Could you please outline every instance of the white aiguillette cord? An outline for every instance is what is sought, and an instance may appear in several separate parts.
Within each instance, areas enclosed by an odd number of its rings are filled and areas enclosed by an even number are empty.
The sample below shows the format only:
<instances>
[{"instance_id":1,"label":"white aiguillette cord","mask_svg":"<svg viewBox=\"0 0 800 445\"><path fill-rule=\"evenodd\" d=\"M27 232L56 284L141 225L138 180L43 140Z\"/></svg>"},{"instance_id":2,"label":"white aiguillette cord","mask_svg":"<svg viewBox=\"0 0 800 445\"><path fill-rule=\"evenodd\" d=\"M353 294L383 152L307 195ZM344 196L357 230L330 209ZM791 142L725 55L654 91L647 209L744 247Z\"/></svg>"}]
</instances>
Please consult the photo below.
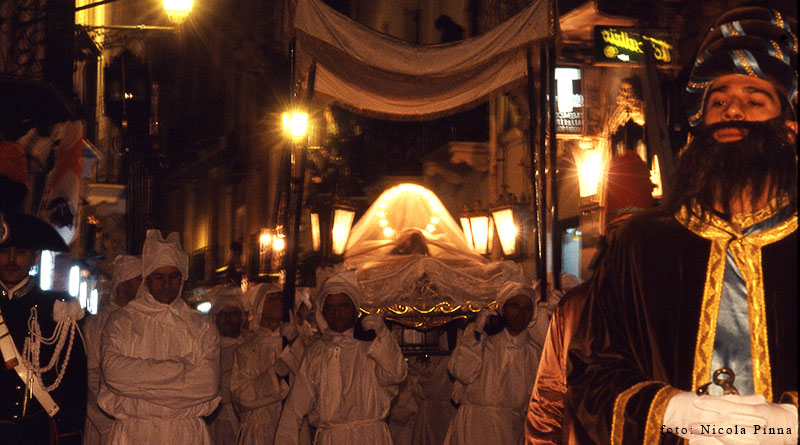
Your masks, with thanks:
<instances>
[{"instance_id":1,"label":"white aiguillette cord","mask_svg":"<svg viewBox=\"0 0 800 445\"><path fill-rule=\"evenodd\" d=\"M26 387L23 405L23 416L26 409L28 400L31 395L37 399L50 417L54 417L59 410L58 406L54 401L48 392L44 390L38 378L24 366L22 360L10 334L2 315L2 311L0 311L0 349L7 369L14 369Z\"/></svg>"}]
</instances>

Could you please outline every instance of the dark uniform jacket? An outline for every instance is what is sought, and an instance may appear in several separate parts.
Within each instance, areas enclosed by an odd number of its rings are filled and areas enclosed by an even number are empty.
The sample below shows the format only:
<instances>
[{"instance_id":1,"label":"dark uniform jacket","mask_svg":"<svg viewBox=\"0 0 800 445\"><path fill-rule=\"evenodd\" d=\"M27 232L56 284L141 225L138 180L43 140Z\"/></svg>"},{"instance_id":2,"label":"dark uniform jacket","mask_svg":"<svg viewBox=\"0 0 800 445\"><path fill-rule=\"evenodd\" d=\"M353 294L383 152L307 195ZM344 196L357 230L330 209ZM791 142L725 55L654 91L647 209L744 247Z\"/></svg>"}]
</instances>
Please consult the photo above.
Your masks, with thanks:
<instances>
[{"instance_id":1,"label":"dark uniform jacket","mask_svg":"<svg viewBox=\"0 0 800 445\"><path fill-rule=\"evenodd\" d=\"M68 365L60 385L49 393L60 409L53 419L49 417L35 397L28 400L24 416L23 410L25 391L25 385L14 369L8 369L0 364L0 444L79 444L85 417L87 383L86 358L82 341L76 330L69 356ZM7 292L0 287L0 309L8 329L20 354L23 354L24 341L28 333L28 321L32 308L36 307L38 320L42 335L46 338L52 336L57 323L53 319L53 306L56 299L63 300L70 298L67 294L43 291L31 280L16 293L14 299L9 300ZM50 385L56 380L59 370L67 358L68 340L62 349L58 365L42 375L43 385ZM46 365L51 359L56 345L41 344L40 366Z\"/></svg>"},{"instance_id":2,"label":"dark uniform jacket","mask_svg":"<svg viewBox=\"0 0 800 445\"><path fill-rule=\"evenodd\" d=\"M579 328L572 340L568 354L568 399L577 421L574 426L581 443L669 444L681 442L678 436L660 433L667 402L678 391L694 391L709 380L714 338L727 250L733 252L747 286L753 356L753 380L756 393L764 395L768 402L797 402L797 318L798 312L797 265L797 212L790 209L789 217L775 227L753 235L741 236L741 229L769 218L775 211L761 211L727 222L711 214L701 218L684 209L676 215L654 212L635 216L612 244L593 282Z\"/></svg>"}]
</instances>

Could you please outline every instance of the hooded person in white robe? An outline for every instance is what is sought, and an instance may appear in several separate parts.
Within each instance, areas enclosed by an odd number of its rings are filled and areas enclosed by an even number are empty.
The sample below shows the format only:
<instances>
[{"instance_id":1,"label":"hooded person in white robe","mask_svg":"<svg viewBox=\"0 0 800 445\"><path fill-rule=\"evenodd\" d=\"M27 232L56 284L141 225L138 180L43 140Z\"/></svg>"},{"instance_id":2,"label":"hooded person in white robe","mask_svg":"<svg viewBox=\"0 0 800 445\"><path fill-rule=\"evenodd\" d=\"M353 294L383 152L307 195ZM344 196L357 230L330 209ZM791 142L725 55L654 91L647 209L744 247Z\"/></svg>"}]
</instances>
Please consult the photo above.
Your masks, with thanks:
<instances>
[{"instance_id":1,"label":"hooded person in white robe","mask_svg":"<svg viewBox=\"0 0 800 445\"><path fill-rule=\"evenodd\" d=\"M524 443L524 423L528 401L535 379L542 348L533 335L537 330L537 321L531 322L536 298L533 289L525 284L510 282L501 289L496 300L506 326L498 333L490 336L487 332L495 332L489 322L490 311L481 311L475 321L467 326L451 356L449 363L449 370L455 381L452 397L455 403L460 404L457 412L449 427L444 444L449 445L515 445Z\"/></svg>"},{"instance_id":2,"label":"hooded person in white robe","mask_svg":"<svg viewBox=\"0 0 800 445\"><path fill-rule=\"evenodd\" d=\"M281 362L287 367L289 371L290 383L292 383L299 369L302 358L308 346L315 340L318 333L317 329L306 319L312 308L309 288L297 288L295 296L294 312L291 315L291 323L284 328L286 338L292 342L285 347L280 357Z\"/></svg>"},{"instance_id":3,"label":"hooded person in white robe","mask_svg":"<svg viewBox=\"0 0 800 445\"><path fill-rule=\"evenodd\" d=\"M88 389L87 394L87 414L83 438L83 445L98 445L107 444L114 419L102 411L97 404L97 396L99 392L101 379L100 362L102 336L107 322L112 312L127 305L135 296L142 279L142 269L140 257L128 255L118 255L113 262L112 288L108 303L98 314L88 317L84 325L83 330L87 356Z\"/></svg>"},{"instance_id":4,"label":"hooded person in white robe","mask_svg":"<svg viewBox=\"0 0 800 445\"><path fill-rule=\"evenodd\" d=\"M451 401L453 383L448 372L449 356L438 355L429 357L427 361L409 359L409 373L416 375L417 384L416 389L416 399L418 407L412 426L412 445L441 445L446 435L448 427L457 412Z\"/></svg>"},{"instance_id":5,"label":"hooded person in white robe","mask_svg":"<svg viewBox=\"0 0 800 445\"><path fill-rule=\"evenodd\" d=\"M287 323L282 323L283 296L280 286L272 283L261 283L249 291L248 299L253 302L256 329L236 351L234 355L231 379L231 393L236 409L240 416L241 426L237 444L268 445L273 443L283 401L289 393L288 382L283 378L289 373L288 369L279 359L285 343L292 339L296 334Z\"/></svg>"},{"instance_id":6,"label":"hooded person in white robe","mask_svg":"<svg viewBox=\"0 0 800 445\"><path fill-rule=\"evenodd\" d=\"M316 322L322 336L308 347L284 408L276 436L276 445L296 444L303 416L308 415L309 423L316 428L314 443L319 445L358 444L381 445L393 443L385 421L393 398L397 395L399 384L407 377L407 367L398 344L379 314L365 316L361 325L365 331L374 330L375 336L372 340L358 340L354 336L361 292L352 273L341 272L332 276L320 286L316 302Z\"/></svg>"},{"instance_id":7,"label":"hooded person in white robe","mask_svg":"<svg viewBox=\"0 0 800 445\"><path fill-rule=\"evenodd\" d=\"M209 432L215 445L234 445L239 434L240 424L238 416L235 411L231 394L231 380L235 350L247 340L243 331L245 323L245 311L241 289L236 287L222 286L217 286L211 289L211 306L209 313L216 324L220 335L220 371L219 390L221 401L209 424Z\"/></svg>"},{"instance_id":8,"label":"hooded person in white robe","mask_svg":"<svg viewBox=\"0 0 800 445\"><path fill-rule=\"evenodd\" d=\"M124 445L132 444L165 445L183 444L210 445L211 439L203 417L213 413L220 400L218 393L219 365L219 340L217 330L210 318L188 306L180 296L188 271L188 256L181 250L178 234L173 232L164 240L158 230L148 230L142 253L142 273L145 278L132 302L112 314L108 321L102 345L102 381L98 401L99 407L116 418L112 427L110 443Z\"/></svg>"}]
</instances>

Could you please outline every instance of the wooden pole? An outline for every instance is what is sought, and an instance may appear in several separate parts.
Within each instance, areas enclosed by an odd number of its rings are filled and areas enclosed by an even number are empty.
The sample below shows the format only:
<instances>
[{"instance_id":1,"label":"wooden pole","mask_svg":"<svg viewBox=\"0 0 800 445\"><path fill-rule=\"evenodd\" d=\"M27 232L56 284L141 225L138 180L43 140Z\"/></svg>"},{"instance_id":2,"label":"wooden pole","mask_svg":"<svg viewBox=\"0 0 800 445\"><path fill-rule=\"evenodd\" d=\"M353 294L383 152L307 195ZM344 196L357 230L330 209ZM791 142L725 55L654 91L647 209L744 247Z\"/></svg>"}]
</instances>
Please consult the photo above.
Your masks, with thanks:
<instances>
[{"instance_id":1,"label":"wooden pole","mask_svg":"<svg viewBox=\"0 0 800 445\"><path fill-rule=\"evenodd\" d=\"M527 55L527 78L528 98L529 120L529 154L531 161L531 167L530 176L532 185L533 195L531 202L531 214L536 220L534 250L535 267L537 271L537 275L540 275L540 266L542 262L539 218L540 190L538 186L537 178L538 164L536 152L537 142L537 119L540 118L538 111L534 78L532 48L528 48Z\"/></svg>"},{"instance_id":2,"label":"wooden pole","mask_svg":"<svg viewBox=\"0 0 800 445\"><path fill-rule=\"evenodd\" d=\"M541 75L539 97L539 133L536 162L538 182L540 186L537 220L538 234L538 242L540 246L540 260L538 266L538 276L540 287L540 293L542 301L547 301L547 242L546 238L547 230L547 192L546 159L547 117L548 69L547 48L543 44L540 48L540 71Z\"/></svg>"},{"instance_id":3,"label":"wooden pole","mask_svg":"<svg viewBox=\"0 0 800 445\"><path fill-rule=\"evenodd\" d=\"M548 44L548 60L549 110L548 116L549 132L549 151L550 157L549 161L550 193L550 207L552 215L552 220L551 237L553 284L554 289L561 289L560 277L561 269L561 245L556 245L556 241L560 239L555 232L558 220L558 202L557 161L558 149L556 133L556 80L555 76L556 64L557 59L556 54L555 42L551 39Z\"/></svg>"}]
</instances>

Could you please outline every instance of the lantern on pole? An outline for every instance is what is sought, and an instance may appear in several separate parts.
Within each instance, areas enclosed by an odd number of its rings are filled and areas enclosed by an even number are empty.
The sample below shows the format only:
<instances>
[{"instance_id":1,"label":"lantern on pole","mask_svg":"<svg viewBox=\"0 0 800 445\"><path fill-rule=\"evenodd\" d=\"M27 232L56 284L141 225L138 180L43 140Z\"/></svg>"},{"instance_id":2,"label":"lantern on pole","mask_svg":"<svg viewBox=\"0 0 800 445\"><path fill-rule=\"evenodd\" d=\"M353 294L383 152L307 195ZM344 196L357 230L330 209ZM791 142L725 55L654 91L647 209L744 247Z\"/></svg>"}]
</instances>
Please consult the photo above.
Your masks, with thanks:
<instances>
[{"instance_id":1,"label":"lantern on pole","mask_svg":"<svg viewBox=\"0 0 800 445\"><path fill-rule=\"evenodd\" d=\"M522 214L522 206L511 204L506 204L492 210L492 217L500 244L502 251L503 257L507 259L521 258L524 254L524 218Z\"/></svg>"},{"instance_id":2,"label":"lantern on pole","mask_svg":"<svg viewBox=\"0 0 800 445\"><path fill-rule=\"evenodd\" d=\"M312 247L315 252L319 252L323 256L334 261L340 260L347 242L354 219L355 215L355 209L349 206L341 204L334 204L329 206L325 205L310 212L312 243Z\"/></svg>"},{"instance_id":3,"label":"lantern on pole","mask_svg":"<svg viewBox=\"0 0 800 445\"><path fill-rule=\"evenodd\" d=\"M491 253L491 245L494 229L491 223L491 217L487 212L476 210L467 213L459 218L468 243L475 252L481 255L487 255Z\"/></svg>"}]
</instances>

